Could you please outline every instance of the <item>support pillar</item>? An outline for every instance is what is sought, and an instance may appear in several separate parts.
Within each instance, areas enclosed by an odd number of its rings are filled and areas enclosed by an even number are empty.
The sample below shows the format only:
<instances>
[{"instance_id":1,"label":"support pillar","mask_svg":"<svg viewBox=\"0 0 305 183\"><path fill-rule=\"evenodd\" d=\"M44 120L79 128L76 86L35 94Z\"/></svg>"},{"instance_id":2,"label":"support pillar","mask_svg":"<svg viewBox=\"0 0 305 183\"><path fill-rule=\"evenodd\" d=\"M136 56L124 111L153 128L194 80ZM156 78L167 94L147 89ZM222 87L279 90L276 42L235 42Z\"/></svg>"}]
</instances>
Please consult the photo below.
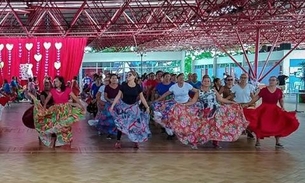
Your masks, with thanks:
<instances>
[{"instance_id":1,"label":"support pillar","mask_svg":"<svg viewBox=\"0 0 305 183\"><path fill-rule=\"evenodd\" d=\"M256 82L259 78L258 77L258 72L259 56L260 40L260 30L261 29L257 28L256 33L255 51L254 66L254 77Z\"/></svg>"},{"instance_id":2,"label":"support pillar","mask_svg":"<svg viewBox=\"0 0 305 183\"><path fill-rule=\"evenodd\" d=\"M213 62L213 74L216 79L217 77L217 62L218 58L216 57L214 57Z\"/></svg>"},{"instance_id":3,"label":"support pillar","mask_svg":"<svg viewBox=\"0 0 305 183\"><path fill-rule=\"evenodd\" d=\"M180 73L184 73L185 69L185 58L186 52L184 51L182 51L181 54L182 55L180 65Z\"/></svg>"}]
</instances>

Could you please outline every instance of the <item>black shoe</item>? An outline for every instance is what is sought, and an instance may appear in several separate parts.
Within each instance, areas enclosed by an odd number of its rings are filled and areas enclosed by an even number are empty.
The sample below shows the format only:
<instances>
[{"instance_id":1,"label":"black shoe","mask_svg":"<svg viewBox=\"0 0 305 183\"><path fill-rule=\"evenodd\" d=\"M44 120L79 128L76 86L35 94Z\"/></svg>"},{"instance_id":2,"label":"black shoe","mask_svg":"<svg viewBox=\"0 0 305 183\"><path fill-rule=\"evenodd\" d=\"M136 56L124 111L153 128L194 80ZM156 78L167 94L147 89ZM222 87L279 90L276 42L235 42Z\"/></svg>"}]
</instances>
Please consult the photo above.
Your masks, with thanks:
<instances>
[{"instance_id":1,"label":"black shoe","mask_svg":"<svg viewBox=\"0 0 305 183\"><path fill-rule=\"evenodd\" d=\"M161 133L166 133L166 132L165 128L161 128Z\"/></svg>"},{"instance_id":2,"label":"black shoe","mask_svg":"<svg viewBox=\"0 0 305 183\"><path fill-rule=\"evenodd\" d=\"M173 140L174 135L168 135L167 138L167 140Z\"/></svg>"},{"instance_id":3,"label":"black shoe","mask_svg":"<svg viewBox=\"0 0 305 183\"><path fill-rule=\"evenodd\" d=\"M247 133L247 138L250 139L255 139L255 138L252 133L247 132L249 133Z\"/></svg>"}]
</instances>

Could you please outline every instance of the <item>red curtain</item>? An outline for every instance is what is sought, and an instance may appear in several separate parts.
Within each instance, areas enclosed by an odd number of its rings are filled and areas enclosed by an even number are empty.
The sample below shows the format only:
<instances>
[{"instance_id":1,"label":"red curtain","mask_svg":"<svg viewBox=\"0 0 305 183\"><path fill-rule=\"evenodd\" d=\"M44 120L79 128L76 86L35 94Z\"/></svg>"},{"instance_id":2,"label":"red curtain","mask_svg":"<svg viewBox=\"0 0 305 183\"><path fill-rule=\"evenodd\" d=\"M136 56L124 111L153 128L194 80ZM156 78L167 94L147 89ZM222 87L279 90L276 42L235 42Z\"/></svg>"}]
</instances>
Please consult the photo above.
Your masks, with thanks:
<instances>
[{"instance_id":1,"label":"red curtain","mask_svg":"<svg viewBox=\"0 0 305 183\"><path fill-rule=\"evenodd\" d=\"M21 80L28 76L29 74L38 77L39 85L41 85L45 75L51 76L53 79L56 75L60 75L64 77L66 81L70 80L78 74L82 61L87 40L86 38L48 38L44 37L42 38L4 38L0 39L0 83L2 87L3 79L7 79L10 83L12 76L17 76ZM32 69L25 69L32 66Z\"/></svg>"}]
</instances>

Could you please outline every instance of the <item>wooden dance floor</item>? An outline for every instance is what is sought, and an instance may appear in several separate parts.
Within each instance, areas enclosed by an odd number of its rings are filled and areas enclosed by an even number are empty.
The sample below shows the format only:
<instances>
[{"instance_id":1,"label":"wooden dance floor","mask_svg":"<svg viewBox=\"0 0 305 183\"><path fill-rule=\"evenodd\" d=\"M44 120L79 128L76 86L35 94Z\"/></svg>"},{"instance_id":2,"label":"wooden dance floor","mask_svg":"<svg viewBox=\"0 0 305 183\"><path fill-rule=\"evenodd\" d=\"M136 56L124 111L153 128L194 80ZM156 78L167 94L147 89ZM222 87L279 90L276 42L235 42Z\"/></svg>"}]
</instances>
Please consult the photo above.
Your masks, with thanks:
<instances>
[{"instance_id":1,"label":"wooden dance floor","mask_svg":"<svg viewBox=\"0 0 305 183\"><path fill-rule=\"evenodd\" d=\"M214 149L211 144L207 144L195 150L183 145L177 140L166 140L166 134L162 134L158 128L152 126L153 136L149 141L140 145L140 149L136 150L132 148L133 144L124 137L122 144L123 148L119 150L114 149L115 140L107 140L105 136L99 136L96 131L88 126L86 120L77 123L73 126L74 140L71 148L67 147L52 149L39 145L37 134L35 130L28 129L22 124L21 119L22 114L31 105L27 103L12 103L10 107L6 107L3 112L3 118L0 124L0 182L7 183L27 183L31 182L46 183L130 183L230 183L305 183L305 127L304 123L305 113L297 113L301 124L299 130L289 137L282 139L282 144L286 147L282 149L275 149L273 138L262 140L260 149L255 149L254 145L255 141L242 136L236 143L221 143L222 149ZM286 110L295 110L295 96L286 96ZM299 104L299 110L305 110L305 104Z\"/></svg>"}]
</instances>

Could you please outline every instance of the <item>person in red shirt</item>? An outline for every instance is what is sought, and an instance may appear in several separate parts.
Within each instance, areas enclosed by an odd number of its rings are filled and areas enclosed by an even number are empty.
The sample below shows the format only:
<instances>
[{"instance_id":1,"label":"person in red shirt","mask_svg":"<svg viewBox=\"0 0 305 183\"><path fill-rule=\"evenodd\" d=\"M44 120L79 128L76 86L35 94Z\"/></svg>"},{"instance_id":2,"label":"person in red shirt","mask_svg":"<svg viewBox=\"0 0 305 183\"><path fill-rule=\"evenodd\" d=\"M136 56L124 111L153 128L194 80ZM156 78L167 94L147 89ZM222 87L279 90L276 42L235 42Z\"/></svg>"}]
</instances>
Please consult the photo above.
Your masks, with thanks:
<instances>
[{"instance_id":1,"label":"person in red shirt","mask_svg":"<svg viewBox=\"0 0 305 183\"><path fill-rule=\"evenodd\" d=\"M147 80L143 82L144 91L146 99L146 100L150 101L151 97L153 93L154 88L156 87L158 83L155 79L155 75L154 73L150 73L148 76L148 79Z\"/></svg>"},{"instance_id":2,"label":"person in red shirt","mask_svg":"<svg viewBox=\"0 0 305 183\"><path fill-rule=\"evenodd\" d=\"M249 106L253 104L261 98L263 103L257 108L252 111L256 113L256 119L249 120L251 125L251 129L256 135L257 139L255 147L260 148L260 140L266 137L275 136L276 140L275 148L283 148L283 146L279 141L280 137L284 137L289 135L298 129L299 123L296 117L296 112L287 112L284 108L283 93L281 89L277 88L277 81L278 83L277 77L273 76L269 78L269 86L266 87L260 90L259 94L254 97L249 103L245 104L245 107ZM279 103L280 107L277 104Z\"/></svg>"}]
</instances>

